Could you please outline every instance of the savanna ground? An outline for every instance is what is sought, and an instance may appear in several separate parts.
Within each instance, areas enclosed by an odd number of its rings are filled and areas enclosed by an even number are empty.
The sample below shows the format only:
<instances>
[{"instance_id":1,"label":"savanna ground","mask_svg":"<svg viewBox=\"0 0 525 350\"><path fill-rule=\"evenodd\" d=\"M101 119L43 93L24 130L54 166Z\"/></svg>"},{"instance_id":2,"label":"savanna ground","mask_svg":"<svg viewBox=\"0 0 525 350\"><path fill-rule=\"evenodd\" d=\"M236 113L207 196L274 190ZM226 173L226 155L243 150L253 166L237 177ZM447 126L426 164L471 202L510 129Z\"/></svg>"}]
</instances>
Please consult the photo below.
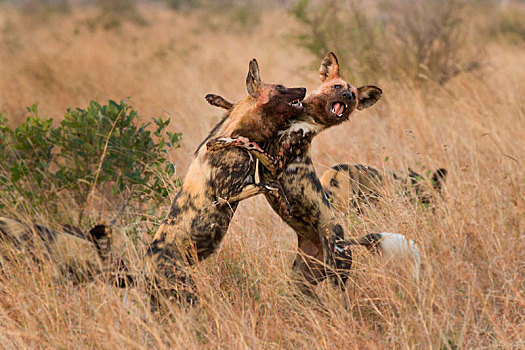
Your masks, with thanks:
<instances>
[{"instance_id":1,"label":"savanna ground","mask_svg":"<svg viewBox=\"0 0 525 350\"><path fill-rule=\"evenodd\" d=\"M367 164L377 168L426 170L444 167L449 171L445 192L427 209L393 192L361 216L351 215L345 223L347 236L371 232L401 232L418 243L422 254L422 275L416 284L399 269L359 249L354 250L355 261L348 289L348 309L341 295L326 283L317 288L328 309L328 315L310 302L295 299L288 274L297 244L293 232L274 214L262 197L248 200L241 204L219 251L194 269L202 301L195 309L180 309L174 304L170 314L152 314L142 288L116 289L100 279L76 286L65 279L51 278L51 266L37 266L23 255L3 263L0 278L0 347L8 349L29 348L401 348L525 348L525 11L519 3L428 1L327 2L340 12L301 2L292 14L293 2L265 5L223 1L218 7L193 8L191 0L174 10L160 2L142 3L135 8L125 1L120 9L104 8L103 2L52 7L35 2L0 3L0 113L7 113L7 121L16 127L26 119L26 107L37 102L40 110L58 122L68 106L86 107L91 99L103 102L131 97L130 103L145 122L156 116L171 117L170 130L182 133L181 148L172 150L169 157L177 169L173 179L184 176L195 149L222 113L207 105L203 97L212 91L235 101L245 97L244 81L250 58L258 58L263 80L314 89L318 84L317 67L326 48L338 53L344 76L355 85L374 84L383 88L383 98L371 109L353 114L350 122L322 133L313 143L314 162L319 175L330 165L343 162ZM140 262L158 220L166 214L175 189L149 219L133 220L134 212L116 215L110 204L86 210L93 220L113 220L116 251L127 257L133 271L140 271ZM9 205L1 213L51 224L55 218L36 208L32 215ZM60 218L77 216L78 209L65 199L60 202Z\"/></svg>"}]
</instances>

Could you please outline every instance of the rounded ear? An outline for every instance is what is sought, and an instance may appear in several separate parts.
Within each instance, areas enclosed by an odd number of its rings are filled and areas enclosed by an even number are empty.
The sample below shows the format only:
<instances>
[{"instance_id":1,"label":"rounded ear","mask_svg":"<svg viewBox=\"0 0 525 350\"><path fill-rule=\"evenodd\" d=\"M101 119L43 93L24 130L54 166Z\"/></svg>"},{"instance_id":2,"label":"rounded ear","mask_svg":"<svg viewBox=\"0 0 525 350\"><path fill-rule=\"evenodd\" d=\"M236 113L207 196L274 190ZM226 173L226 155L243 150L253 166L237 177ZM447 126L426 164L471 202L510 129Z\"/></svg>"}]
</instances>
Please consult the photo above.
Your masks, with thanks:
<instances>
[{"instance_id":1,"label":"rounded ear","mask_svg":"<svg viewBox=\"0 0 525 350\"><path fill-rule=\"evenodd\" d=\"M382 90L375 86L365 85L367 86L362 86L358 88L358 102L357 109L361 110L369 107L376 103L380 99L382 95Z\"/></svg>"},{"instance_id":2,"label":"rounded ear","mask_svg":"<svg viewBox=\"0 0 525 350\"><path fill-rule=\"evenodd\" d=\"M253 97L256 97L261 83L258 64L256 60L257 59L252 59L249 64L249 71L246 80L247 93Z\"/></svg>"},{"instance_id":3,"label":"rounded ear","mask_svg":"<svg viewBox=\"0 0 525 350\"><path fill-rule=\"evenodd\" d=\"M329 52L322 61L319 70L320 78L321 82L332 79L332 78L339 77L339 66L338 61L336 56L333 52Z\"/></svg>"},{"instance_id":4,"label":"rounded ear","mask_svg":"<svg viewBox=\"0 0 525 350\"><path fill-rule=\"evenodd\" d=\"M206 100L210 105L228 110L232 108L234 104L234 103L229 101L225 99L221 96L214 94L207 94L205 97Z\"/></svg>"}]
</instances>

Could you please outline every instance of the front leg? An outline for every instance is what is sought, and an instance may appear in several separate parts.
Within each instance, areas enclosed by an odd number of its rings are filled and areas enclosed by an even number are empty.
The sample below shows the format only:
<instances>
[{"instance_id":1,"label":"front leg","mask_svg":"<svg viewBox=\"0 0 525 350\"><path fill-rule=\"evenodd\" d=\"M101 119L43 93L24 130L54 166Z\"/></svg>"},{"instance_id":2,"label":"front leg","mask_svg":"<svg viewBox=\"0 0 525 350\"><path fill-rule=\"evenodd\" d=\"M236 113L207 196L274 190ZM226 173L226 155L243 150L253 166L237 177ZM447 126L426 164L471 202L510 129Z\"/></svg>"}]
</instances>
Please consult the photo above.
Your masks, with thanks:
<instances>
[{"instance_id":1,"label":"front leg","mask_svg":"<svg viewBox=\"0 0 525 350\"><path fill-rule=\"evenodd\" d=\"M217 197L217 199L214 203L214 205L222 205L241 201L252 197L259 194L267 194L275 198L275 200L280 204L280 214L286 216L291 216L291 207L280 184L274 181L270 181L265 183L244 185L239 192L225 197Z\"/></svg>"},{"instance_id":2,"label":"front leg","mask_svg":"<svg viewBox=\"0 0 525 350\"><path fill-rule=\"evenodd\" d=\"M233 138L222 137L210 140L207 144L207 150L213 152L234 147L242 148L246 150L260 161L272 174L275 178L285 165L281 157L273 157L273 156L266 152L256 143L251 141L248 138L242 137Z\"/></svg>"}]
</instances>

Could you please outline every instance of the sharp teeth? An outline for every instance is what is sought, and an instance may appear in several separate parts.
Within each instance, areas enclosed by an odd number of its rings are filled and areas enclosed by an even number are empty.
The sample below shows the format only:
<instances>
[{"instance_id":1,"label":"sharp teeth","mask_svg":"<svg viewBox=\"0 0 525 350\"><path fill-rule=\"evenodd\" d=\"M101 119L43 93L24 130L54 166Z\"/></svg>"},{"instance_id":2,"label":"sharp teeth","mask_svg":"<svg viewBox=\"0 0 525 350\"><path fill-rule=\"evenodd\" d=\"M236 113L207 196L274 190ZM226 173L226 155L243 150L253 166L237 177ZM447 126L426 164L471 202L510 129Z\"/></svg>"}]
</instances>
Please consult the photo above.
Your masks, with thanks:
<instances>
[{"instance_id":1,"label":"sharp teeth","mask_svg":"<svg viewBox=\"0 0 525 350\"><path fill-rule=\"evenodd\" d=\"M295 100L289 103L289 105L294 106L302 107L302 104L300 100L298 99L296 100Z\"/></svg>"}]
</instances>

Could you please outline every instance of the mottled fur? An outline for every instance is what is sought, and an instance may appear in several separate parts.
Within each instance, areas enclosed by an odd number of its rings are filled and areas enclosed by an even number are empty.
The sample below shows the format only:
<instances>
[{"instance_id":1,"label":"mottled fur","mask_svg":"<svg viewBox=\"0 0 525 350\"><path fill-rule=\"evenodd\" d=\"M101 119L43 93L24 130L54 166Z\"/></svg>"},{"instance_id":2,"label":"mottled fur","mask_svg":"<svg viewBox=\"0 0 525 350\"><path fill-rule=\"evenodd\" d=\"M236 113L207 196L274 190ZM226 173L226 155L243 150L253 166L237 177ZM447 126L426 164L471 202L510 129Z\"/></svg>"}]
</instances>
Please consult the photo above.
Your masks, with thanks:
<instances>
[{"instance_id":1,"label":"mottled fur","mask_svg":"<svg viewBox=\"0 0 525 350\"><path fill-rule=\"evenodd\" d=\"M261 181L279 181L291 206L291 216L280 216L297 233L299 250L292 269L297 273L300 290L309 295L315 295L310 287L329 276L343 288L346 274L327 273L326 267L331 266L334 271L348 270L351 265L351 251L343 246L344 258L333 243L340 242L344 234L342 227L334 222L334 215L320 181L316 174L310 153L311 141L321 131L346 121L354 110L366 108L374 104L381 96L381 90L373 86L354 87L339 77L339 67L336 56L330 52L322 62L320 68L321 86L304 100L305 113L291 121L291 126L277 137L266 143L264 148L267 153L287 158L287 162L280 162L285 167L276 173L264 167L259 168ZM278 212L279 204L273 197L265 196L273 209ZM255 156L259 156L259 152L251 151ZM263 163L267 160L259 157ZM221 105L227 105L222 100Z\"/></svg>"},{"instance_id":2,"label":"mottled fur","mask_svg":"<svg viewBox=\"0 0 525 350\"><path fill-rule=\"evenodd\" d=\"M439 193L446 179L447 169L441 168L435 171L429 179L431 186L428 186L423 177L410 169L406 174L400 172L384 171L381 172L371 167L357 164L338 164L327 170L321 178L321 183L330 201L335 208L342 212L346 212L351 208L360 210L361 206L376 203L380 198L384 187L390 182L398 185L406 195L414 195L416 200L423 204L429 204L432 200L432 188Z\"/></svg>"},{"instance_id":3,"label":"mottled fur","mask_svg":"<svg viewBox=\"0 0 525 350\"><path fill-rule=\"evenodd\" d=\"M0 240L19 250L26 251L33 259L37 260L42 257L55 261L61 273L68 276L75 282L87 281L111 264L111 230L105 225L96 225L86 234L76 227L69 225L64 225L54 230L44 226L33 223L26 223L19 220L0 217Z\"/></svg>"},{"instance_id":4,"label":"mottled fur","mask_svg":"<svg viewBox=\"0 0 525 350\"><path fill-rule=\"evenodd\" d=\"M159 292L165 296L192 303L196 298L192 279L187 270L190 265L199 260L205 259L217 249L226 233L239 202L244 199L263 193L280 204L280 211L288 209L279 184L270 180L259 184L255 183L255 163L253 157L244 150L237 148L209 151L205 145L219 138L246 138L258 142L275 137L278 131L287 128L289 118L295 117L302 112L302 107L291 102L303 99L307 89L301 88L288 89L281 85L261 83L257 61L251 60L246 84L249 95L243 100L232 107L198 147L195 156L183 181L182 187L172 203L170 211L156 233L147 253L148 278L152 286L153 303Z\"/></svg>"}]
</instances>

